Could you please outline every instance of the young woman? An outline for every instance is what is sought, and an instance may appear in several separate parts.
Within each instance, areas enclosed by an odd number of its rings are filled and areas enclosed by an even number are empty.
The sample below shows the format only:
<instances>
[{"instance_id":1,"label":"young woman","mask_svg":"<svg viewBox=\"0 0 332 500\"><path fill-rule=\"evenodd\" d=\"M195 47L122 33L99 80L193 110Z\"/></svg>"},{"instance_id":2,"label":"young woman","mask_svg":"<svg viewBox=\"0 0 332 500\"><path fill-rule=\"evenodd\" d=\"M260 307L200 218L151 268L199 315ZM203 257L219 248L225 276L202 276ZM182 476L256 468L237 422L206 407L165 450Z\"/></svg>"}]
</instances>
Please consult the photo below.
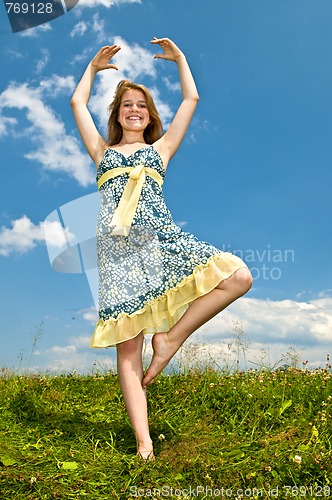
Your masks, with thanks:
<instances>
[{"instance_id":1,"label":"young woman","mask_svg":"<svg viewBox=\"0 0 332 500\"><path fill-rule=\"evenodd\" d=\"M188 337L197 329L250 289L252 281L249 270L242 260L232 254L223 252L176 226L166 206L161 188L168 163L178 149L191 121L199 98L193 77L183 52L168 38L154 39L150 43L159 45L163 51L153 57L172 61L177 63L183 98L171 124L165 134L151 95L145 87L128 81L120 81L113 102L109 107L108 142L99 134L87 107L95 75L98 71L118 68L109 62L121 48L115 45L102 47L89 64L72 97L71 104L79 131L86 148L97 167L97 182L101 197L100 214L97 227L97 244L99 279L99 319L91 343L91 347L107 347L116 344L118 373L121 388L130 420L136 436L138 454L145 460L153 459L153 444L150 436L147 411L146 388L163 369ZM154 334L152 339L153 355L151 363L144 375L142 363L143 335L147 333Z\"/></svg>"}]
</instances>

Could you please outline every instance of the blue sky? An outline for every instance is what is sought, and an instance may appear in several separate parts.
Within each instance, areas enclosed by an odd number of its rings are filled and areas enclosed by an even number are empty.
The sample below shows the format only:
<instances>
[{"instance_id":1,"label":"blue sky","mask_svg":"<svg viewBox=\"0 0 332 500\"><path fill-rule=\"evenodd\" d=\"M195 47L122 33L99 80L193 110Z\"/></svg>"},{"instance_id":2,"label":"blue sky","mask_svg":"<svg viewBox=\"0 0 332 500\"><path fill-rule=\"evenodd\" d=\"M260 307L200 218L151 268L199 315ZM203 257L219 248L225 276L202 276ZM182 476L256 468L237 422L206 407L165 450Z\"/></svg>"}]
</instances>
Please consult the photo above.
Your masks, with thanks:
<instances>
[{"instance_id":1,"label":"blue sky","mask_svg":"<svg viewBox=\"0 0 332 500\"><path fill-rule=\"evenodd\" d=\"M73 90L89 61L103 44L119 43L123 49L114 59L120 71L97 74L90 108L101 133L105 132L106 110L118 80L126 76L151 88L165 124L169 123L181 99L175 64L152 58L157 49L148 42L155 36L172 38L184 51L193 71L200 95L199 105L186 139L168 168L164 189L166 200L176 222L188 231L226 251L234 251L245 259L254 276L254 287L247 295L215 318L192 337L192 342L209 348L216 358L225 359L236 321L240 321L250 343L247 358L258 361L268 352L271 365L294 345L311 366L323 365L331 347L332 317L331 249L331 199L332 35L330 27L332 5L329 0L255 1L242 0L197 2L188 0L140 1L81 0L70 12L44 25L12 34L4 5L0 5L1 66L0 87L0 142L1 170L0 251L1 295L0 331L2 343L0 365L12 368L27 367L34 335L41 323L42 335L30 362L29 369L90 371L95 366L112 366L115 350L91 350L88 345L96 316L94 303L86 275L57 273L51 268L45 238L45 220L56 209L95 192L95 169L79 139L69 104ZM58 227L54 224L51 229L55 243L59 243ZM85 232L94 232L90 220Z\"/></svg>"}]
</instances>

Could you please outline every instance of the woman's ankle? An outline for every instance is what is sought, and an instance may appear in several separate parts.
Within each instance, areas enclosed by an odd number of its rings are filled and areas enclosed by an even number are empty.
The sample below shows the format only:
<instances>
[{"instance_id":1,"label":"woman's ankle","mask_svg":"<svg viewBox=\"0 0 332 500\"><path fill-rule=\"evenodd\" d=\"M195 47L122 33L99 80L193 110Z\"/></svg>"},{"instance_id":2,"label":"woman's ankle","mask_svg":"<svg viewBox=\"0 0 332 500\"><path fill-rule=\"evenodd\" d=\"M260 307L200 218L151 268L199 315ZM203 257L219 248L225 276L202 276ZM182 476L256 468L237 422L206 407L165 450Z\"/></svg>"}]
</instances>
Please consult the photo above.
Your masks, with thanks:
<instances>
[{"instance_id":1,"label":"woman's ankle","mask_svg":"<svg viewBox=\"0 0 332 500\"><path fill-rule=\"evenodd\" d=\"M149 451L153 450L153 443L150 437L149 438L145 438L139 439L136 435L136 439L137 451Z\"/></svg>"}]
</instances>

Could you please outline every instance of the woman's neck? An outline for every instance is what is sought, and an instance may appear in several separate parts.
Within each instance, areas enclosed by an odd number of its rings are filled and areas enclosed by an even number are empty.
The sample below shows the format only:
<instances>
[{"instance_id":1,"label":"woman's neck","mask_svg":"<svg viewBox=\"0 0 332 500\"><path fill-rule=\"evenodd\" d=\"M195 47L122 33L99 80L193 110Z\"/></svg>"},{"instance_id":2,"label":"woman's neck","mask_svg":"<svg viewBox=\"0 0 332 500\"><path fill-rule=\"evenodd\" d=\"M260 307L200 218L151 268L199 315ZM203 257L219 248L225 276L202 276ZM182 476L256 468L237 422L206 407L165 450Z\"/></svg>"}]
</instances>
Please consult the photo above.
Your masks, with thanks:
<instances>
[{"instance_id":1,"label":"woman's neck","mask_svg":"<svg viewBox=\"0 0 332 500\"><path fill-rule=\"evenodd\" d=\"M121 147L127 145L140 144L144 144L147 142L145 142L143 133L129 133L123 132L122 138L118 144Z\"/></svg>"}]
</instances>

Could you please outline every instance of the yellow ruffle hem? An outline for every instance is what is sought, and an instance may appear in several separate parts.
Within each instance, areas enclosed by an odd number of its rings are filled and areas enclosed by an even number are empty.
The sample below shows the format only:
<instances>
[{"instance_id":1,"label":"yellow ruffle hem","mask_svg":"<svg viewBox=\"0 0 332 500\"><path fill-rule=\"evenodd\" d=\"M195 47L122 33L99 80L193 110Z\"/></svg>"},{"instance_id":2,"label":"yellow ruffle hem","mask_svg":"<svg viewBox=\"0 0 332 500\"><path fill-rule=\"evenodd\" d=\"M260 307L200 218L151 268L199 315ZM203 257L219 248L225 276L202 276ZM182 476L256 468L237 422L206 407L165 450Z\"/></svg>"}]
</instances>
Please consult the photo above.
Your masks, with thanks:
<instances>
[{"instance_id":1,"label":"yellow ruffle hem","mask_svg":"<svg viewBox=\"0 0 332 500\"><path fill-rule=\"evenodd\" d=\"M98 321L90 342L90 348L107 348L135 337L141 332L145 334L152 334L158 332L168 332L186 311L195 299L206 294L216 287L221 281L227 279L239 269L247 267L245 263L238 257L228 252L221 252L210 257L207 263L198 265L193 273L172 289L167 290L165 294L149 302L140 310L132 314L122 313L115 319L111 318Z\"/></svg>"}]
</instances>

